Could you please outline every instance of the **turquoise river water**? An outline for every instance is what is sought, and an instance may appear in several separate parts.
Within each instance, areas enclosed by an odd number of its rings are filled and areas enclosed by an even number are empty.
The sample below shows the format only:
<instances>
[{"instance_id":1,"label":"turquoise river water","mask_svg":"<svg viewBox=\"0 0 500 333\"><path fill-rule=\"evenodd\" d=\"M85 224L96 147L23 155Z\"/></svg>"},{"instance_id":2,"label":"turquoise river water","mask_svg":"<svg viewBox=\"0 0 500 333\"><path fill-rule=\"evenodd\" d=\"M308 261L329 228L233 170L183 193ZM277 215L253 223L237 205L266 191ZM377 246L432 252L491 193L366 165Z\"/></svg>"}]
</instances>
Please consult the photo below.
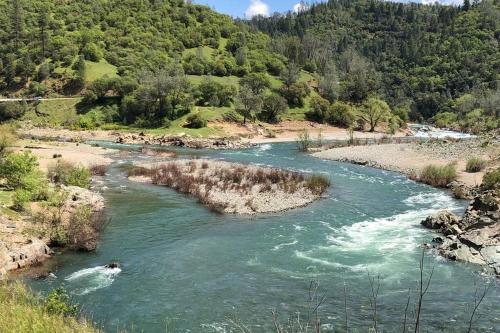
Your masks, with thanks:
<instances>
[{"instance_id":1,"label":"turquoise river water","mask_svg":"<svg viewBox=\"0 0 500 333\"><path fill-rule=\"evenodd\" d=\"M344 286L348 293L347 308L349 324L353 331L367 332L371 324L368 273L382 277L379 298L379 322L383 332L401 332L408 290L412 289L409 316L413 310L421 243L430 241L435 233L421 227L419 223L427 215L445 208L461 213L467 203L454 199L445 192L410 181L401 175L370 168L317 159L297 152L294 144L272 144L239 151L200 151L178 150L181 154L274 166L310 173L321 173L331 178L332 185L325 198L306 207L283 213L246 217L216 214L198 204L196 200L167 188L129 182L125 176L124 167L136 158L147 159L133 152L129 156L118 155L108 174L99 185L107 201L107 213L111 221L102 236L101 245L95 253L66 253L57 257L57 268L52 277L42 281L28 281L32 288L43 293L62 284L88 316L110 333L123 328L135 332L239 332L230 321L239 321L255 332L273 332L271 309L277 309L283 322L289 315L299 312L305 313L310 281L319 281L319 292L327 296L319 310L325 332L344 332ZM427 269L434 265L434 275L423 305L423 332L465 332L476 285L493 284L480 309L480 317L476 324L479 332L500 332L500 288L495 280L481 274L480 267L447 261L429 252L426 257ZM106 269L104 264L117 260L121 265L121 269ZM120 149L137 150L136 146L120 146Z\"/></svg>"}]
</instances>

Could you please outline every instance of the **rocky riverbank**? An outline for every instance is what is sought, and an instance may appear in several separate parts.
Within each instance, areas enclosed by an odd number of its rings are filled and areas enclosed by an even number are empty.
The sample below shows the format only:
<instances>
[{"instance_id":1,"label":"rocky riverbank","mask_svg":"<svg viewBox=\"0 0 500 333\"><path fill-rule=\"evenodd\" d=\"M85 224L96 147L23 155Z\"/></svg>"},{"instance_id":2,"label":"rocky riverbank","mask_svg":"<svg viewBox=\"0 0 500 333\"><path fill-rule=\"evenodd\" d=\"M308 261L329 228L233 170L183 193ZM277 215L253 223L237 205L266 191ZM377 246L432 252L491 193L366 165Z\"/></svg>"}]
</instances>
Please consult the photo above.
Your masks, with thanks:
<instances>
[{"instance_id":1,"label":"rocky riverbank","mask_svg":"<svg viewBox=\"0 0 500 333\"><path fill-rule=\"evenodd\" d=\"M62 205L50 211L36 203L32 204L29 214L11 216L0 213L0 277L8 272L26 267L38 265L53 255L49 233L50 224L54 216L55 210L57 210L57 218L61 219L60 226L69 236L75 227L82 237L76 245L71 239L66 247L78 250L92 251L96 248L99 235L97 226L103 222L94 219L102 218L101 214L105 206L104 199L99 193L73 186L63 186L61 190L66 193L66 199ZM73 219L81 207L88 207L92 218L89 223L76 226L72 222L83 222Z\"/></svg>"},{"instance_id":2,"label":"rocky riverbank","mask_svg":"<svg viewBox=\"0 0 500 333\"><path fill-rule=\"evenodd\" d=\"M199 149L216 149L220 150L239 149L243 149L251 147L255 145L248 142L245 142L238 138L222 138L218 139L206 138L195 138L187 136L154 136L141 133L137 134L121 134L115 139L115 143L126 144L151 145L169 146L190 148Z\"/></svg>"},{"instance_id":3,"label":"rocky riverbank","mask_svg":"<svg viewBox=\"0 0 500 333\"><path fill-rule=\"evenodd\" d=\"M500 190L489 190L479 194L471 201L462 218L448 211L442 211L425 219L421 224L425 227L439 231L441 235L435 238L430 246L434 248L443 256L449 259L477 264L487 267L500 277Z\"/></svg>"},{"instance_id":4,"label":"rocky riverbank","mask_svg":"<svg viewBox=\"0 0 500 333\"><path fill-rule=\"evenodd\" d=\"M129 170L129 178L133 180L171 187L182 193L187 193L199 199L201 203L219 212L235 214L249 214L278 212L308 205L319 198L329 185L328 180L322 177L305 175L291 171L219 161L201 160L180 160L154 165L141 165Z\"/></svg>"}]
</instances>

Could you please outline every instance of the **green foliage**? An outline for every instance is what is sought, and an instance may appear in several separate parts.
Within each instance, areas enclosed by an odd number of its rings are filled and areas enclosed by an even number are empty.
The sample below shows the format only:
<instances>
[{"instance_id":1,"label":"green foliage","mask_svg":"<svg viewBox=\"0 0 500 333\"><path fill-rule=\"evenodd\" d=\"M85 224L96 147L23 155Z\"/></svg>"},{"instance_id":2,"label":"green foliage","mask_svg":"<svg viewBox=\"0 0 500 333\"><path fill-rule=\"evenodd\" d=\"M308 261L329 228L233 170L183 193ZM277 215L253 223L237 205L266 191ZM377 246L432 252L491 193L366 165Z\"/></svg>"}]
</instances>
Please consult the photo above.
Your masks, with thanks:
<instances>
[{"instance_id":1,"label":"green foliage","mask_svg":"<svg viewBox=\"0 0 500 333\"><path fill-rule=\"evenodd\" d=\"M13 119L18 119L22 117L26 111L26 106L21 103L17 102L3 102L5 103L0 103L0 122L1 122Z\"/></svg>"},{"instance_id":2,"label":"green foliage","mask_svg":"<svg viewBox=\"0 0 500 333\"><path fill-rule=\"evenodd\" d=\"M238 105L236 110L243 118L244 125L248 119L253 120L257 114L261 112L263 105L263 101L261 96L254 94L252 90L246 86L242 86L239 93L238 98Z\"/></svg>"},{"instance_id":3,"label":"green foliage","mask_svg":"<svg viewBox=\"0 0 500 333\"><path fill-rule=\"evenodd\" d=\"M483 178L482 187L488 190L498 188L500 185L500 168L496 168L496 169L490 171L485 174Z\"/></svg>"},{"instance_id":4,"label":"green foliage","mask_svg":"<svg viewBox=\"0 0 500 333\"><path fill-rule=\"evenodd\" d=\"M28 191L24 189L18 188L20 189L15 190L12 199L12 209L13 209L17 211L22 211L26 208L26 204L32 200L32 194Z\"/></svg>"},{"instance_id":5,"label":"green foliage","mask_svg":"<svg viewBox=\"0 0 500 333\"><path fill-rule=\"evenodd\" d=\"M348 104L341 102L336 102L329 107L326 119L326 122L332 125L346 128L351 127L354 123L356 119L356 115L355 108Z\"/></svg>"},{"instance_id":6,"label":"green foliage","mask_svg":"<svg viewBox=\"0 0 500 333\"><path fill-rule=\"evenodd\" d=\"M239 84L240 82L240 86L244 86L250 89L255 94L260 94L264 93L265 90L271 87L271 82L268 76L264 73L252 73L240 79Z\"/></svg>"},{"instance_id":7,"label":"green foliage","mask_svg":"<svg viewBox=\"0 0 500 333\"><path fill-rule=\"evenodd\" d=\"M313 194L320 195L330 186L330 180L326 177L322 175L312 175L307 178L306 181L305 185Z\"/></svg>"},{"instance_id":8,"label":"green foliage","mask_svg":"<svg viewBox=\"0 0 500 333\"><path fill-rule=\"evenodd\" d=\"M452 181L456 180L457 176L456 168L454 164L450 164L443 166L429 165L424 168L421 173L419 177L419 181L437 187L441 187L446 188Z\"/></svg>"},{"instance_id":9,"label":"green foliage","mask_svg":"<svg viewBox=\"0 0 500 333\"><path fill-rule=\"evenodd\" d=\"M286 84L281 87L279 91L282 96L287 100L288 104L292 107L304 107L305 103L305 99L311 92L309 87L306 83L302 82L297 82L287 86Z\"/></svg>"},{"instance_id":10,"label":"green foliage","mask_svg":"<svg viewBox=\"0 0 500 333\"><path fill-rule=\"evenodd\" d=\"M89 188L90 185L91 173L89 169L83 166L75 166L70 163L60 160L59 159L55 165L49 168L48 175L49 179L56 184L63 184L69 186L76 186L84 188Z\"/></svg>"},{"instance_id":11,"label":"green foliage","mask_svg":"<svg viewBox=\"0 0 500 333\"><path fill-rule=\"evenodd\" d=\"M369 124L370 128L370 132L373 132L378 124L385 121L390 117L391 113L390 108L386 102L380 99L372 97L367 100L364 104L359 115L359 117Z\"/></svg>"},{"instance_id":12,"label":"green foliage","mask_svg":"<svg viewBox=\"0 0 500 333\"><path fill-rule=\"evenodd\" d=\"M320 123L324 123L325 122L328 115L329 110L330 106L330 102L326 99L323 98L319 96L313 96L310 101L310 108L306 115L306 117L310 120L315 121Z\"/></svg>"},{"instance_id":13,"label":"green foliage","mask_svg":"<svg viewBox=\"0 0 500 333\"><path fill-rule=\"evenodd\" d=\"M143 70L158 70L170 59L181 59L185 72L199 75L203 74L223 76L234 75L242 76L252 71L268 70L274 72L283 65L283 58L269 50L270 38L262 33L240 28L229 16L216 13L206 6L195 5L190 2L172 0L156 2L148 1L139 4L118 0L74 1L58 3L50 0L26 1L4 1L0 3L0 74L0 90L28 82L30 77L40 82L51 78L67 82L66 92L73 93L83 88L88 74L90 83L95 78L90 67L83 66L86 60L89 64L109 63L122 76L128 75L137 77ZM16 16L11 15L15 4L19 10ZM78 16L74 13L87 13Z\"/></svg>"},{"instance_id":14,"label":"green foliage","mask_svg":"<svg viewBox=\"0 0 500 333\"><path fill-rule=\"evenodd\" d=\"M344 101L360 103L373 94L380 95L393 107L405 104L411 107L413 120L429 119L439 112L466 113L472 111L466 98L459 104L451 105L453 100L476 90L491 91L498 89L498 55L500 51L498 40L500 4L497 0L482 0L464 10L460 7L435 4L430 5L377 1L352 1L333 0L314 4L298 15L274 15L268 18L256 17L249 22L252 26L273 36L273 48L299 66L318 72L320 76L320 94L331 101L335 101L335 93L330 98L321 85L335 83L336 79L323 81L321 77L335 74L338 78L340 98ZM483 123L489 125L491 119Z\"/></svg>"},{"instance_id":15,"label":"green foliage","mask_svg":"<svg viewBox=\"0 0 500 333\"><path fill-rule=\"evenodd\" d=\"M75 318L57 314L49 313L46 308L45 301L37 297L23 285L19 282L11 283L3 282L0 286L0 317L10 319L0 321L0 332L23 332L44 333L48 332L69 333L94 333L101 332L97 329L93 329L91 324L83 320L78 320Z\"/></svg>"},{"instance_id":16,"label":"green foliage","mask_svg":"<svg viewBox=\"0 0 500 333\"><path fill-rule=\"evenodd\" d=\"M288 112L288 105L286 100L278 94L272 92L272 94L265 96L263 100L263 106L261 111L258 116L262 120L269 123L276 123L280 122L282 116Z\"/></svg>"},{"instance_id":17,"label":"green foliage","mask_svg":"<svg viewBox=\"0 0 500 333\"><path fill-rule=\"evenodd\" d=\"M78 311L79 306L76 304L71 304L69 296L64 288L60 287L59 288L53 289L47 296L44 303L44 307L48 314L67 316L76 316Z\"/></svg>"},{"instance_id":18,"label":"green foliage","mask_svg":"<svg viewBox=\"0 0 500 333\"><path fill-rule=\"evenodd\" d=\"M6 125L1 125L0 123L0 159L6 153L8 148L12 146L15 142L17 138L13 129L12 126Z\"/></svg>"},{"instance_id":19,"label":"green foliage","mask_svg":"<svg viewBox=\"0 0 500 333\"><path fill-rule=\"evenodd\" d=\"M46 85L45 84L34 81L30 84L29 89L29 93L33 96L42 97L46 95L48 91L48 89Z\"/></svg>"},{"instance_id":20,"label":"green foliage","mask_svg":"<svg viewBox=\"0 0 500 333\"><path fill-rule=\"evenodd\" d=\"M24 185L29 175L34 174L37 170L38 163L36 156L30 152L26 151L22 153L10 153L3 157L0 161L0 178L4 178L6 186L11 189L24 188Z\"/></svg>"},{"instance_id":21,"label":"green foliage","mask_svg":"<svg viewBox=\"0 0 500 333\"><path fill-rule=\"evenodd\" d=\"M486 166L486 161L478 157L473 157L469 159L468 158L466 165L466 172L473 173L479 172L483 170Z\"/></svg>"},{"instance_id":22,"label":"green foliage","mask_svg":"<svg viewBox=\"0 0 500 333\"><path fill-rule=\"evenodd\" d=\"M200 114L196 113L197 114L192 114L187 117L187 122L185 126L185 127L189 128L193 128L197 129L202 128L207 126L207 122Z\"/></svg>"},{"instance_id":23,"label":"green foliage","mask_svg":"<svg viewBox=\"0 0 500 333\"><path fill-rule=\"evenodd\" d=\"M198 86L195 93L196 104L201 106L224 107L228 107L232 104L237 93L236 87L229 85L225 85L221 83L215 81L210 77L205 77L202 81Z\"/></svg>"},{"instance_id":24,"label":"green foliage","mask_svg":"<svg viewBox=\"0 0 500 333\"><path fill-rule=\"evenodd\" d=\"M307 130L302 131L297 138L296 142L298 150L302 152L307 152L311 148L313 143L309 133Z\"/></svg>"}]
</instances>

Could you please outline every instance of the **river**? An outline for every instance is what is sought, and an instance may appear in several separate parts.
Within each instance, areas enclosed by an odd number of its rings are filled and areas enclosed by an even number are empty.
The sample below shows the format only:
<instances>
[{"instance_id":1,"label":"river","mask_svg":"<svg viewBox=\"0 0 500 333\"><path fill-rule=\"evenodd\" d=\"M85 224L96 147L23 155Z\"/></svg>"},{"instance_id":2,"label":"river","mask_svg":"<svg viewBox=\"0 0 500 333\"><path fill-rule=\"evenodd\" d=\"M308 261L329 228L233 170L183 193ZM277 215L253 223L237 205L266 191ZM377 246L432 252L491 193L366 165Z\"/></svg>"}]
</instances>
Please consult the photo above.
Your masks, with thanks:
<instances>
[{"instance_id":1,"label":"river","mask_svg":"<svg viewBox=\"0 0 500 333\"><path fill-rule=\"evenodd\" d=\"M222 215L209 211L191 198L166 188L130 182L125 178L124 167L140 155L119 156L100 186L107 201L107 214L112 219L102 236L101 245L95 253L68 253L58 256L55 277L40 281L28 281L32 288L43 293L62 284L88 316L109 332L116 332L118 328L148 332L239 332L230 321L239 321L255 332L273 332L271 309L277 308L283 321L296 311L305 312L310 281L318 281L320 295L327 294L320 311L324 332L344 328L344 285L348 295L347 306L350 327L366 333L371 322L369 274L381 277L379 299L379 324L383 332L401 332L408 290L412 289L410 307L412 313L421 250L420 244L432 240L434 233L419 226L420 220L444 207L461 214L467 202L454 200L448 193L409 180L401 175L371 168L317 159L297 152L294 143L282 144L262 145L252 149L233 151L198 151L178 150L183 154L287 168L299 171L321 173L330 177L332 184L325 198L306 207L283 213L248 217ZM447 261L428 252L425 260L427 273L434 266L434 273L429 290L424 300L422 314L423 332L465 332L475 290L474 281L481 287L490 281L497 284L492 287L480 309L481 316L476 325L481 332L500 332L500 288L495 280L482 275L479 267ZM117 260L121 265L121 269L107 269L102 265ZM120 149L138 149L133 146L121 146Z\"/></svg>"}]
</instances>

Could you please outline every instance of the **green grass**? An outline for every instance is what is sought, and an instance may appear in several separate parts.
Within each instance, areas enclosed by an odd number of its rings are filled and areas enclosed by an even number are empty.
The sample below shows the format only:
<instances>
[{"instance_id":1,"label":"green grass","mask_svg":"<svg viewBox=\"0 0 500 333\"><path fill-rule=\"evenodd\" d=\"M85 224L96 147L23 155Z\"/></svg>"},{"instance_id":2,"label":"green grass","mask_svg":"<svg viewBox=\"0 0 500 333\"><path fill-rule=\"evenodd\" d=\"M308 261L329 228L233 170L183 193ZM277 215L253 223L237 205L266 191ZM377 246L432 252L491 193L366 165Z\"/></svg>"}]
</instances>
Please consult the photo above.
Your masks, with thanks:
<instances>
[{"instance_id":1,"label":"green grass","mask_svg":"<svg viewBox=\"0 0 500 333\"><path fill-rule=\"evenodd\" d=\"M230 85L239 86L239 77L235 76L220 77L216 76L210 76L213 81L216 82L227 85L230 84ZM205 78L209 76L206 76L187 75L188 81L193 85L199 85L202 81Z\"/></svg>"},{"instance_id":2,"label":"green grass","mask_svg":"<svg viewBox=\"0 0 500 333\"><path fill-rule=\"evenodd\" d=\"M2 282L0 286L0 319L0 332L11 333L45 333L49 332L54 333L95 333L100 332L86 322L78 321L74 318L56 314L49 313L43 305L42 301L35 296L20 283L9 284Z\"/></svg>"},{"instance_id":3,"label":"green grass","mask_svg":"<svg viewBox=\"0 0 500 333\"><path fill-rule=\"evenodd\" d=\"M34 125L55 126L60 126L65 123L70 119L77 117L77 111L76 106L80 100L80 98L73 99L69 99L53 100L41 101L39 105L35 108L31 108L23 117L22 120L30 120ZM36 111L38 109L38 115Z\"/></svg>"},{"instance_id":4,"label":"green grass","mask_svg":"<svg viewBox=\"0 0 500 333\"><path fill-rule=\"evenodd\" d=\"M117 69L115 65L110 64L105 60L103 59L98 62L85 61L86 65L86 76L85 78L86 82L92 82L106 75L109 77L117 77Z\"/></svg>"},{"instance_id":5,"label":"green grass","mask_svg":"<svg viewBox=\"0 0 500 333\"><path fill-rule=\"evenodd\" d=\"M203 46L202 48L201 46L203 56L207 59L210 59L214 51L214 49L208 46ZM188 49L185 49L183 52L183 57L188 56L186 55L192 54L196 55L198 51L198 48L192 48Z\"/></svg>"}]
</instances>

